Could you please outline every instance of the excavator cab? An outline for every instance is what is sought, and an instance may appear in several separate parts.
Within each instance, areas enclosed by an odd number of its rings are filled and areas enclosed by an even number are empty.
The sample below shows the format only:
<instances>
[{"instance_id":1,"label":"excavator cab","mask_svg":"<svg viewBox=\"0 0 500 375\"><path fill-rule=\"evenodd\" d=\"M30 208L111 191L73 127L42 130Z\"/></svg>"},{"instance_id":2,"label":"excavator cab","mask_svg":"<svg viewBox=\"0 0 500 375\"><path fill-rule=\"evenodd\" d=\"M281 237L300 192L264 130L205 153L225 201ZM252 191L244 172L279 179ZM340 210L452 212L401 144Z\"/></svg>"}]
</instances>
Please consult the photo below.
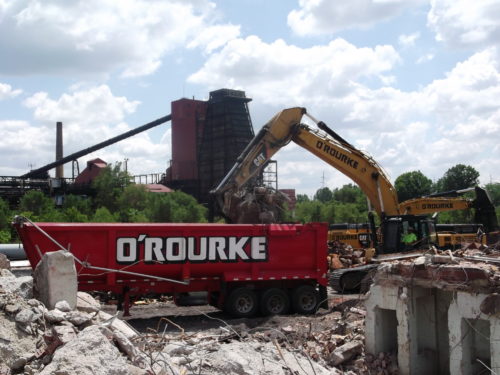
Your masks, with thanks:
<instances>
[{"instance_id":1,"label":"excavator cab","mask_svg":"<svg viewBox=\"0 0 500 375\"><path fill-rule=\"evenodd\" d=\"M382 236L383 240L379 243L378 250L378 254L387 254L411 251L417 249L422 249L436 244L436 225L434 220L425 216L407 215L389 216L385 217L381 224ZM404 241L410 233L414 234L412 241Z\"/></svg>"}]
</instances>

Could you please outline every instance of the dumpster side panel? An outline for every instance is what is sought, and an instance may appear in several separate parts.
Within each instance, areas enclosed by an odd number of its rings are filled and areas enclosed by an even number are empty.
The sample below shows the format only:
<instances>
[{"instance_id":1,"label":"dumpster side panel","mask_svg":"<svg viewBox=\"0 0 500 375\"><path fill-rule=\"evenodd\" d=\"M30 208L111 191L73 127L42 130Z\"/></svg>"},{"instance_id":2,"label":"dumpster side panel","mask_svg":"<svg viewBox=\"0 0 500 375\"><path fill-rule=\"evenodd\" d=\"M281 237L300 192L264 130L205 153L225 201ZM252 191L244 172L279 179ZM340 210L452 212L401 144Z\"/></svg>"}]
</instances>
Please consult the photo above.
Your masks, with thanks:
<instances>
[{"instance_id":1,"label":"dumpster side panel","mask_svg":"<svg viewBox=\"0 0 500 375\"><path fill-rule=\"evenodd\" d=\"M327 224L259 225L194 224L126 224L36 223L39 227L80 260L94 266L114 270L123 270L153 276L189 282L189 287L116 272L90 269L77 264L79 288L83 290L113 290L122 286L137 287L141 283L147 283L152 291L161 292L177 291L216 290L222 282L312 279L326 286L326 250ZM60 248L32 225L26 223L16 226L32 268L41 260L38 250L43 253Z\"/></svg>"}]
</instances>

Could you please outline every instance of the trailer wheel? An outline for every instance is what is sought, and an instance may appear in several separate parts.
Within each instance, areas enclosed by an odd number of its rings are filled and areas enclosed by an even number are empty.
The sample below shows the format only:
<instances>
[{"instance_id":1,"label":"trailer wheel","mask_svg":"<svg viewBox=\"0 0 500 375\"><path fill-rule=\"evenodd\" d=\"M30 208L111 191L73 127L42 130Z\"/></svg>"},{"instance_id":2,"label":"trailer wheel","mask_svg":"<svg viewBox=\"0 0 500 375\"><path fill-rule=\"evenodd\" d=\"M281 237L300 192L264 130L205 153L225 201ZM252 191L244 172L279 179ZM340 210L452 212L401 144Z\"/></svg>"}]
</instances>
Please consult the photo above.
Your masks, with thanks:
<instances>
[{"instance_id":1,"label":"trailer wheel","mask_svg":"<svg viewBox=\"0 0 500 375\"><path fill-rule=\"evenodd\" d=\"M271 315L278 315L285 314L288 312L290 305L290 300L288 294L284 290L277 288L272 288L263 292L261 297L260 304L261 311L264 316Z\"/></svg>"},{"instance_id":2,"label":"trailer wheel","mask_svg":"<svg viewBox=\"0 0 500 375\"><path fill-rule=\"evenodd\" d=\"M251 317L255 315L258 309L258 299L256 293L250 289L246 288L237 288L231 292L226 302L225 306L225 310L232 315L239 317Z\"/></svg>"},{"instance_id":3,"label":"trailer wheel","mask_svg":"<svg viewBox=\"0 0 500 375\"><path fill-rule=\"evenodd\" d=\"M292 296L292 303L294 311L300 314L312 314L316 312L318 305L319 300L319 296L317 290L313 287L309 285L303 285L294 289Z\"/></svg>"}]
</instances>

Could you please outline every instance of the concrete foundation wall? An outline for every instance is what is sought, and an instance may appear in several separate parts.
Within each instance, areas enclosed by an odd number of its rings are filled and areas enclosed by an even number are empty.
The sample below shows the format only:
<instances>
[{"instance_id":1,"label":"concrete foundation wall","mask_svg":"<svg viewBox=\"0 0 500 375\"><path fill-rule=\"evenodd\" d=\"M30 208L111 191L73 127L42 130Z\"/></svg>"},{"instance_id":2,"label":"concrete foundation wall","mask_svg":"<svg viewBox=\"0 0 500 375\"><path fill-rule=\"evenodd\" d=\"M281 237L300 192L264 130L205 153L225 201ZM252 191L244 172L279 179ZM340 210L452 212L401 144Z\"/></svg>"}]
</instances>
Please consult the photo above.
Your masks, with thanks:
<instances>
[{"instance_id":1,"label":"concrete foundation wall","mask_svg":"<svg viewBox=\"0 0 500 375\"><path fill-rule=\"evenodd\" d=\"M488 295L446 291L436 288L384 286L373 285L365 303L367 310L365 333L366 337L366 352L374 354L381 352L397 352L400 374L474 374L487 369L484 365L492 368L495 373L500 373L500 316L481 314L480 306Z\"/></svg>"},{"instance_id":2,"label":"concrete foundation wall","mask_svg":"<svg viewBox=\"0 0 500 375\"><path fill-rule=\"evenodd\" d=\"M482 294L473 295L466 293L458 292L455 299L451 303L448 313L448 324L450 335L450 347L454 349L450 352L450 372L454 374L474 374L486 369L479 361L483 362L496 374L500 374L500 316L487 315L481 312L480 307L485 299L486 295Z\"/></svg>"}]
</instances>

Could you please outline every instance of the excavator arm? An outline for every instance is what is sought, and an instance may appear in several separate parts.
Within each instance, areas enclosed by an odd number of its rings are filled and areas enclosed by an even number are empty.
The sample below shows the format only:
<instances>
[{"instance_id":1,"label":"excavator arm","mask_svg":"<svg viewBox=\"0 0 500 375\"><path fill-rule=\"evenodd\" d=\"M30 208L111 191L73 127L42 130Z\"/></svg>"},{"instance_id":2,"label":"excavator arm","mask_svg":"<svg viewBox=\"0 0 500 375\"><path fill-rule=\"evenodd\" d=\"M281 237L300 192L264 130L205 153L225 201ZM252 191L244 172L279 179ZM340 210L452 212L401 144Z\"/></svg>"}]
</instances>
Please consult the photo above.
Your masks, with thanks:
<instances>
[{"instance_id":1,"label":"excavator arm","mask_svg":"<svg viewBox=\"0 0 500 375\"><path fill-rule=\"evenodd\" d=\"M395 189L381 167L370 156L344 141L339 137L333 137L332 134L336 134L330 128L328 134L324 134L303 124L301 124L292 140L296 143L344 174L351 179L358 185L368 198L375 211L382 217L386 215L390 216L399 214L399 208ZM327 129L325 123L320 123L322 131Z\"/></svg>"},{"instance_id":2,"label":"excavator arm","mask_svg":"<svg viewBox=\"0 0 500 375\"><path fill-rule=\"evenodd\" d=\"M274 116L259 132L243 151L237 159L235 164L225 177L211 193L219 195L231 190L238 190L252 178L257 175L277 151L290 142L293 137L302 117L305 112L305 108L295 107L296 108L285 109Z\"/></svg>"},{"instance_id":3,"label":"excavator arm","mask_svg":"<svg viewBox=\"0 0 500 375\"><path fill-rule=\"evenodd\" d=\"M475 209L475 222L483 224L487 232L499 231L499 226L494 205L487 191L477 186L473 188L445 192L431 195L426 197L416 198L402 202L399 207L402 214L419 215L431 214L436 212L440 212L458 210L463 210L473 208ZM468 198L460 195L471 191L475 191L475 199Z\"/></svg>"},{"instance_id":4,"label":"excavator arm","mask_svg":"<svg viewBox=\"0 0 500 375\"><path fill-rule=\"evenodd\" d=\"M230 207L231 196L240 189L253 177L257 175L276 152L292 141L309 151L352 179L364 192L379 215L399 215L399 209L396 192L383 170L370 156L357 149L321 122L308 115L305 108L297 107L283 110L274 116L261 130L241 154L233 167L221 182L212 192L217 198L225 216ZM304 114L312 119L323 132L311 128L300 122Z\"/></svg>"}]
</instances>

